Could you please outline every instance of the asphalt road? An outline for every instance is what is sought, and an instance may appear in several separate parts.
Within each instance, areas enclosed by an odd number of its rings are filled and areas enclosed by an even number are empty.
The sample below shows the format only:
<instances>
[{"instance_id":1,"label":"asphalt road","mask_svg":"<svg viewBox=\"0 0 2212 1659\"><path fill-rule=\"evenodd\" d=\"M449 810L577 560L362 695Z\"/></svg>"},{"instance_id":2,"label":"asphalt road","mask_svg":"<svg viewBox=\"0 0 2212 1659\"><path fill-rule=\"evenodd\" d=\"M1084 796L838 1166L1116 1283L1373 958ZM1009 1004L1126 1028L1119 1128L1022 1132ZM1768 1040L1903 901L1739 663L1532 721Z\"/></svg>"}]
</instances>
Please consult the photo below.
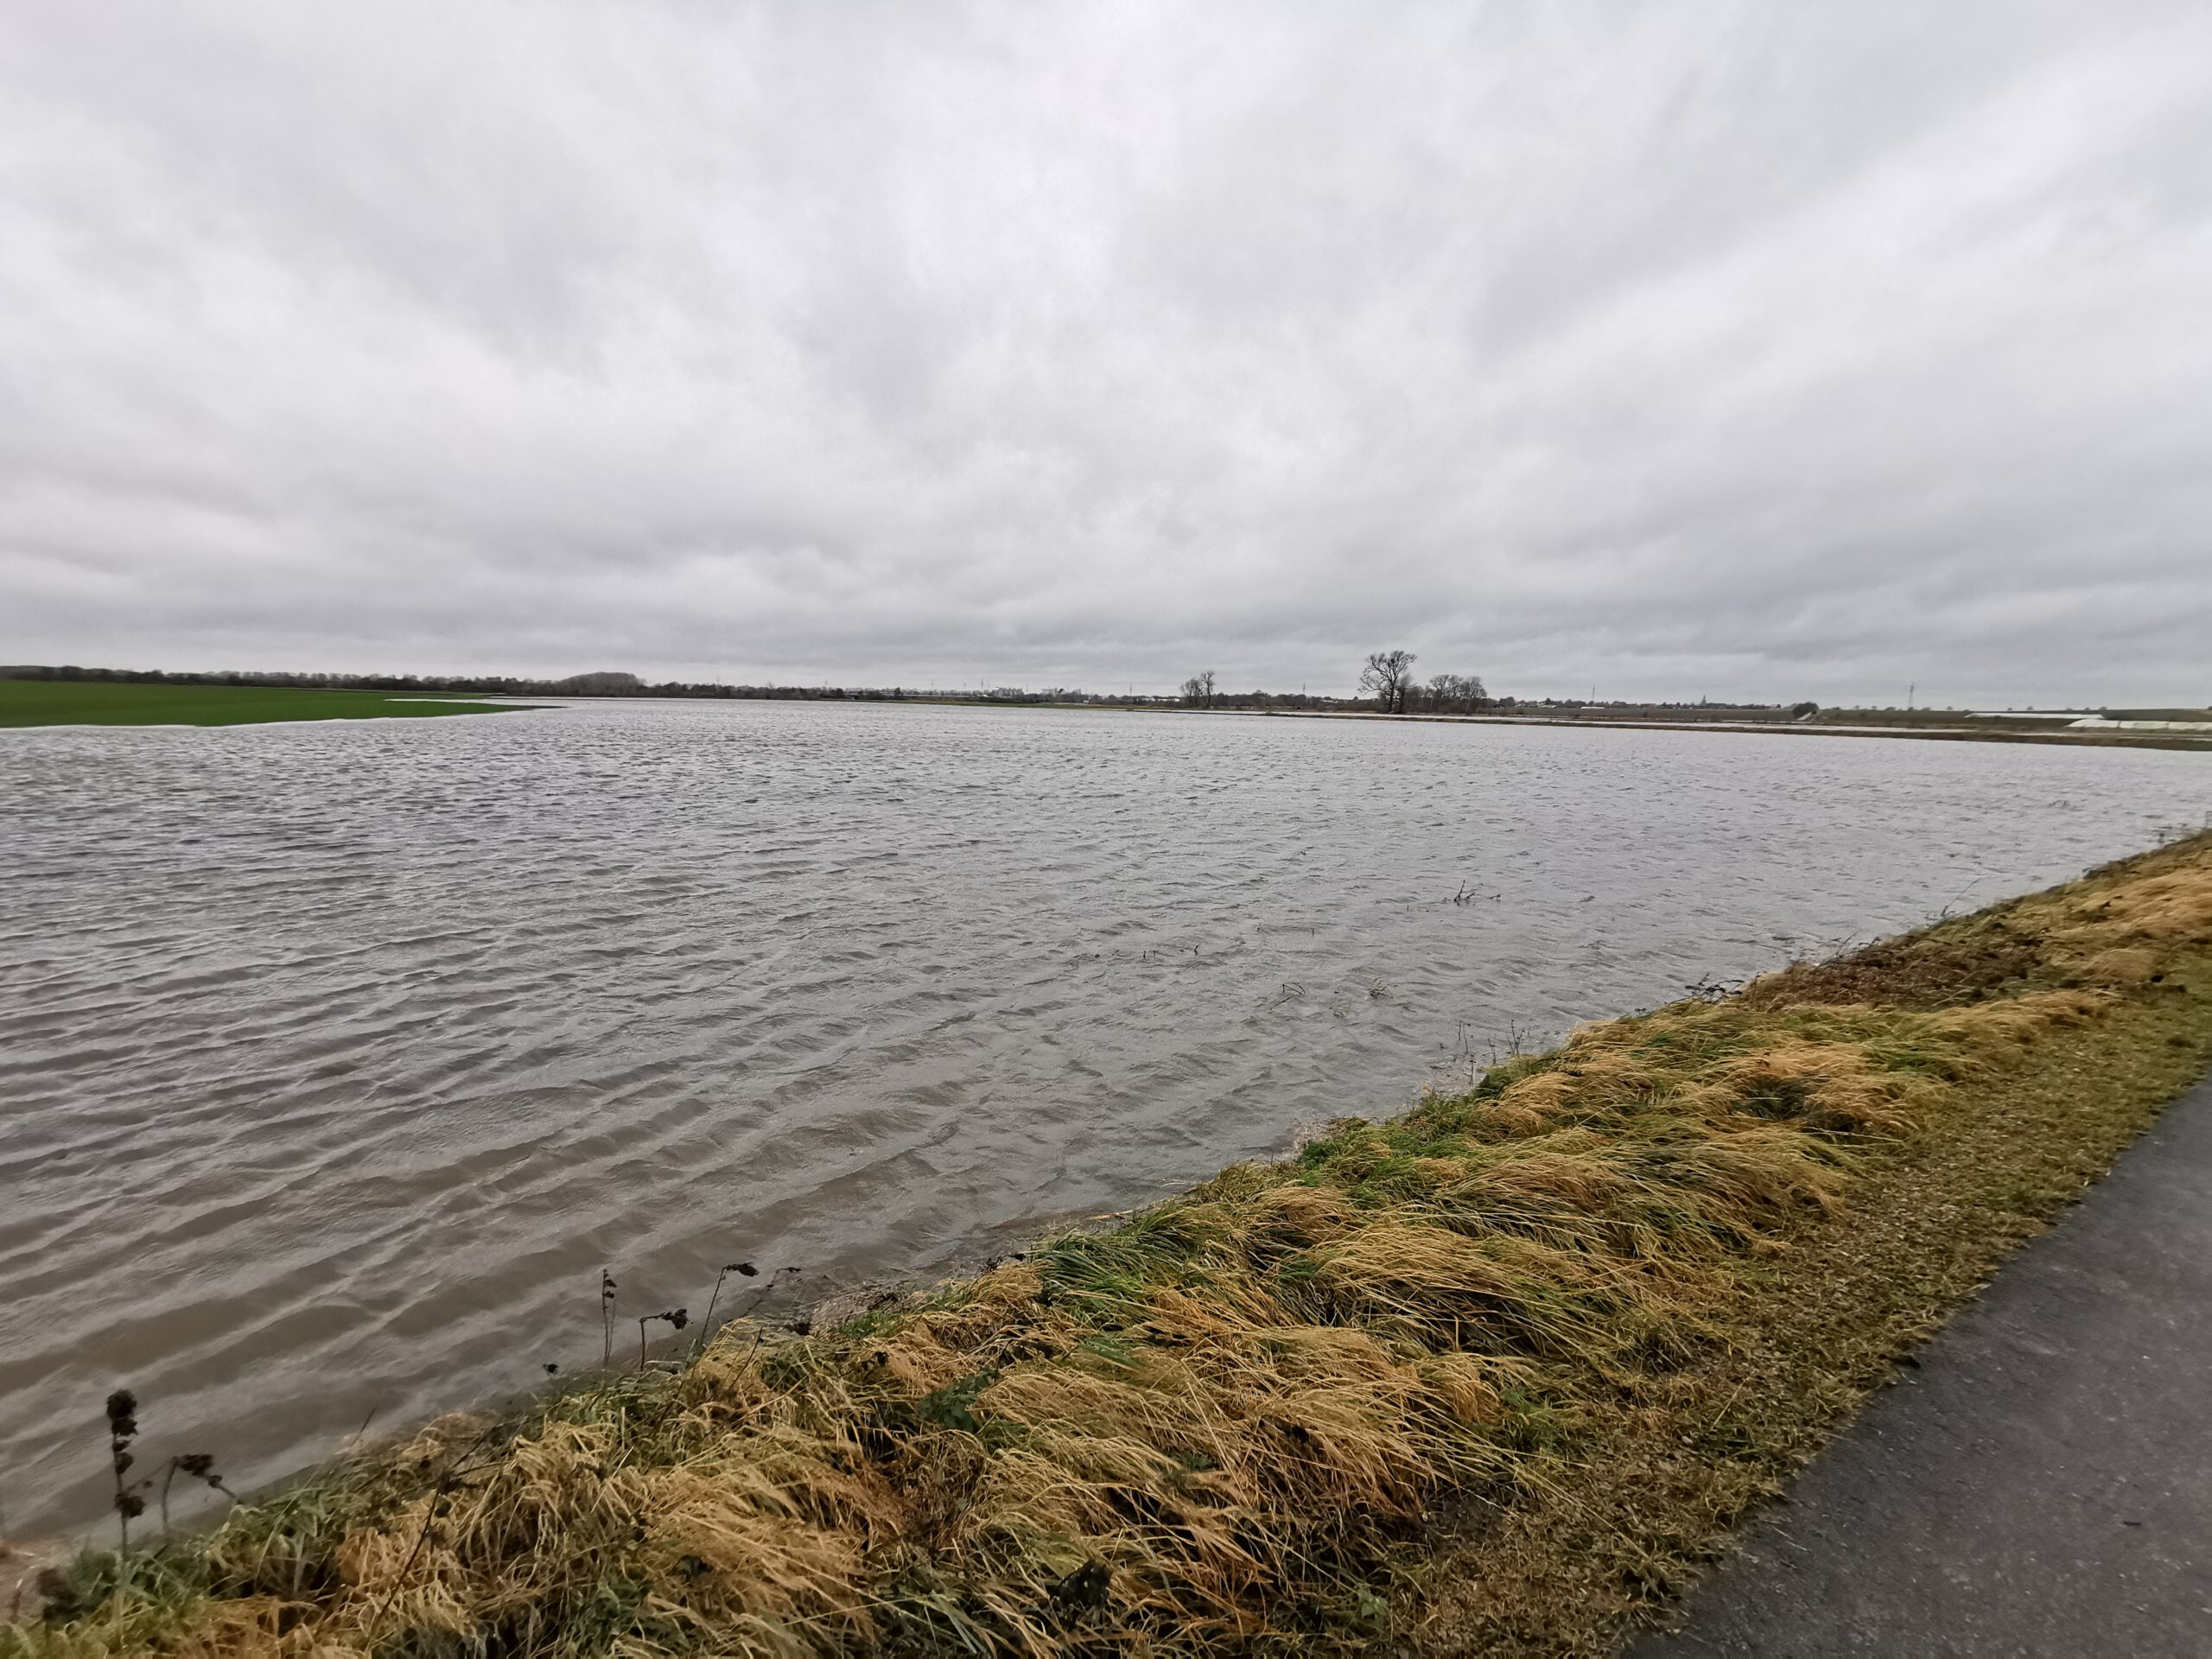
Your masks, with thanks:
<instances>
[{"instance_id":1,"label":"asphalt road","mask_svg":"<svg viewBox=\"0 0 2212 1659\"><path fill-rule=\"evenodd\" d=\"M1691 1599L1685 1624L1632 1648L1633 1659L1826 1659L1826 1656L2109 1656L2139 1659L2212 1656L2212 1079L2177 1103L2056 1227L2024 1249L1791 1490L1746 1531L1740 1550Z\"/></svg>"}]
</instances>

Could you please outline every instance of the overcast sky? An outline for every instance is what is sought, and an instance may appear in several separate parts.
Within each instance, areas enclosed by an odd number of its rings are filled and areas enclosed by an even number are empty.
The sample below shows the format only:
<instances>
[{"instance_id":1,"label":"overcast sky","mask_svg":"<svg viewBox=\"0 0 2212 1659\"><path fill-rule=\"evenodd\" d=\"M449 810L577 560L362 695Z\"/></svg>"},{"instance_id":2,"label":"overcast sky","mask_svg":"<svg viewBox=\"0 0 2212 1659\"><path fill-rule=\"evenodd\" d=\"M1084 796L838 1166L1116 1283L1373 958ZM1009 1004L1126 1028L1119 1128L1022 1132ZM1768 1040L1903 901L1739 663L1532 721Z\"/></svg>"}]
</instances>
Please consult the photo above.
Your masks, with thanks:
<instances>
[{"instance_id":1,"label":"overcast sky","mask_svg":"<svg viewBox=\"0 0 2212 1659\"><path fill-rule=\"evenodd\" d=\"M1364 652L1389 645L1522 695L1899 701L2005 704L2212 699L2212 5L2189 3L802 3L0 0L0 661L202 667L570 672L861 683L1166 686L1207 665L1229 686L1348 690Z\"/></svg>"}]
</instances>

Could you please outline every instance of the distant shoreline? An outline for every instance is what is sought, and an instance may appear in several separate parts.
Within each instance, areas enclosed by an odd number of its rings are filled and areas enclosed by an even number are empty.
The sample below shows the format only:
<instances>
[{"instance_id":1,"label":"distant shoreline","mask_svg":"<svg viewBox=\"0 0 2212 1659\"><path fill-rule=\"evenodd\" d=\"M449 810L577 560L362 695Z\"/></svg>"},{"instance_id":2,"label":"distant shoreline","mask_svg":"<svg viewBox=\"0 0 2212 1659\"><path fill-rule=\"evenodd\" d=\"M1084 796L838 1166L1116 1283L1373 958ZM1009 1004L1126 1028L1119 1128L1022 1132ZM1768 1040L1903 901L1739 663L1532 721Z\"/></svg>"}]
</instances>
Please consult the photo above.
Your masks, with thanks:
<instances>
[{"instance_id":1,"label":"distant shoreline","mask_svg":"<svg viewBox=\"0 0 2212 1659\"><path fill-rule=\"evenodd\" d=\"M2087 730L2018 731L1998 728L1823 724L1808 721L1711 721L1584 718L1514 715L1393 714L1353 710L1220 709L1164 710L1205 715L1524 726L1639 731L1656 730L2006 743L2035 743L2075 747L2141 747L2212 752L2212 735Z\"/></svg>"},{"instance_id":2,"label":"distant shoreline","mask_svg":"<svg viewBox=\"0 0 2212 1659\"><path fill-rule=\"evenodd\" d=\"M499 713L581 702L785 701L1019 709L1087 709L1204 715L1764 734L2212 752L2212 719L2196 731L2179 720L2169 729L2113 721L2104 729L2057 724L2079 716L2071 711L2004 716L1839 709L1793 717L1778 707L1772 718L1732 717L1764 706L1723 705L1709 719L1671 715L1536 713L1522 704L1500 711L1385 712L1317 699L1255 706L1247 699L1197 707L1163 698L1068 696L1058 692L963 695L929 691L679 687L488 683L467 690L374 677L378 683L346 685L118 676L116 671L0 670L0 729L75 726L210 726Z\"/></svg>"}]
</instances>

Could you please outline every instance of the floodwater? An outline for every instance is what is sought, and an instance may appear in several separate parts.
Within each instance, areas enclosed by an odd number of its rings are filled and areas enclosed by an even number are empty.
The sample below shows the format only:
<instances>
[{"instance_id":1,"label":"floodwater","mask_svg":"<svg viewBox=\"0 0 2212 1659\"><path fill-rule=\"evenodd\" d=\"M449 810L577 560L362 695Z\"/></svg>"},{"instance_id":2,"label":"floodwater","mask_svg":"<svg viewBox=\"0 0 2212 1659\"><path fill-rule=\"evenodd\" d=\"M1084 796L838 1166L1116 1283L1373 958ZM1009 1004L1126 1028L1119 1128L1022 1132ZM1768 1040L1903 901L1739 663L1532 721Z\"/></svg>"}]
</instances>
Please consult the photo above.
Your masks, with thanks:
<instances>
[{"instance_id":1,"label":"floodwater","mask_svg":"<svg viewBox=\"0 0 2212 1659\"><path fill-rule=\"evenodd\" d=\"M495 716L207 729L59 729L0 733L0 1531L22 1536L97 1520L105 1502L104 1395L135 1387L149 1458L204 1450L240 1485L323 1457L373 1410L381 1427L503 1395L602 1352L597 1275L613 1269L626 1316L703 1301L720 1263L795 1264L811 1290L938 1274L1064 1222L1128 1207L1287 1145L1300 1123L1400 1107L1432 1077L1470 1078L1489 1056L1567 1027L2063 878L2212 814L2212 761L2196 754L1834 738L838 704L602 702Z\"/></svg>"}]
</instances>

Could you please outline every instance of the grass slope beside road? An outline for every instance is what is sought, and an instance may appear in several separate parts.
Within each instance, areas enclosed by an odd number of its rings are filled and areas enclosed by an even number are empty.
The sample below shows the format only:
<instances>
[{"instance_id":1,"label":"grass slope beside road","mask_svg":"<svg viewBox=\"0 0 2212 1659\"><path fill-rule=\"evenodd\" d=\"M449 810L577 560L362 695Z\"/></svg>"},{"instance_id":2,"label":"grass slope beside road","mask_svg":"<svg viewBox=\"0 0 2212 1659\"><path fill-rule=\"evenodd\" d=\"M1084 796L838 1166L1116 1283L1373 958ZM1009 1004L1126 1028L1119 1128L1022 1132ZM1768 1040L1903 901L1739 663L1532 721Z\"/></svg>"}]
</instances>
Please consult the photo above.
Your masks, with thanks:
<instances>
[{"instance_id":1,"label":"grass slope beside road","mask_svg":"<svg viewBox=\"0 0 2212 1659\"><path fill-rule=\"evenodd\" d=\"M1442 1653L1604 1654L1669 1601L1739 1518L1831 1435L1894 1363L2212 1061L2212 835L2202 835L2082 880L1704 1001L1601 1023L1388 1122L1345 1122L1284 1163L1238 1166L1106 1232L1065 1235L984 1274L836 1325L729 1326L691 1363L599 1380L504 1421L455 1416L168 1546L79 1560L39 1621L0 1632L6 1656L828 1653L1091 1655L1382 1649Z\"/></svg>"},{"instance_id":2,"label":"grass slope beside road","mask_svg":"<svg viewBox=\"0 0 2212 1659\"><path fill-rule=\"evenodd\" d=\"M378 692L159 683L0 680L0 728L96 724L136 726L169 725L215 726L317 720L388 718L505 712L517 706L457 700L429 700Z\"/></svg>"}]
</instances>

